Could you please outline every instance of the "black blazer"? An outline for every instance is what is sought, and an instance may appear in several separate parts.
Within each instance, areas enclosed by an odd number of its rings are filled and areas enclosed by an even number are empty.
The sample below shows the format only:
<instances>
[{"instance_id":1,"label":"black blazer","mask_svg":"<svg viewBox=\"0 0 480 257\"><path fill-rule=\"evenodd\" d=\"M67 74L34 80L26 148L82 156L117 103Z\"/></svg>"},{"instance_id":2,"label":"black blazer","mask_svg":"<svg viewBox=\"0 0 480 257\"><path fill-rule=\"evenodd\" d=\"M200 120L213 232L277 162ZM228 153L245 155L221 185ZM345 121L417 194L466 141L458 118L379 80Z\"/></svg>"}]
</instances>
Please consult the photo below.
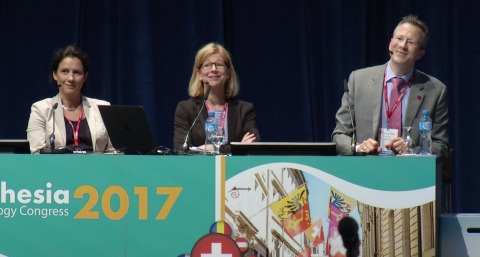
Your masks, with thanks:
<instances>
[{"instance_id":1,"label":"black blazer","mask_svg":"<svg viewBox=\"0 0 480 257\"><path fill-rule=\"evenodd\" d=\"M256 117L253 104L233 98L228 100L228 106L227 117L228 123L228 143L220 149L224 153L229 153L230 149L229 142L240 142L245 134L248 132L255 134L256 138L256 141L260 141L260 135L256 121ZM196 97L178 103L175 114L174 125L174 148L181 151L185 138L187 132L201 108L203 101L203 97ZM205 144L205 122L208 115L206 108L204 107L197 121L191 131L188 140L189 146L200 146Z\"/></svg>"}]
</instances>

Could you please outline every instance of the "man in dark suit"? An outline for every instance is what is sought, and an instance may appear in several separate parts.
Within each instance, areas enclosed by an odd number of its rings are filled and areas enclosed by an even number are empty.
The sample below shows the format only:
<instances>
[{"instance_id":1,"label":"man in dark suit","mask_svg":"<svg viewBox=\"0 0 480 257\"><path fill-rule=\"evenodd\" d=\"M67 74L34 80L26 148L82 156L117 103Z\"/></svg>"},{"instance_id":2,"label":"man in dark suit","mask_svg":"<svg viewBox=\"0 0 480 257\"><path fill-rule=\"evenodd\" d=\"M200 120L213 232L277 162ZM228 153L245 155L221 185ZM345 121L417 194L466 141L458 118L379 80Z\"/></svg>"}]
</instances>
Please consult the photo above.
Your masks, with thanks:
<instances>
[{"instance_id":1,"label":"man in dark suit","mask_svg":"<svg viewBox=\"0 0 480 257\"><path fill-rule=\"evenodd\" d=\"M417 148L419 144L419 132L418 123L423 110L428 110L432 121L432 153L441 156L446 156L448 152L448 115L447 92L446 86L439 80L415 69L415 62L424 56L428 40L428 30L425 24L415 16L411 15L402 18L395 29L389 45L390 59L386 64L358 70L351 73L348 83L348 92L343 95L342 104L336 115L336 126L332 134L332 139L337 145L337 154L351 154L352 137L354 132L350 112L351 107L356 131L357 143L354 151L370 154L376 154L388 149L397 155L407 150L402 135L402 127L411 126L411 136ZM391 97L393 81L398 78L404 79L399 86L398 97ZM396 108L400 116L399 123L396 128L392 125L392 114ZM388 103L393 102L396 106L391 107Z\"/></svg>"}]
</instances>

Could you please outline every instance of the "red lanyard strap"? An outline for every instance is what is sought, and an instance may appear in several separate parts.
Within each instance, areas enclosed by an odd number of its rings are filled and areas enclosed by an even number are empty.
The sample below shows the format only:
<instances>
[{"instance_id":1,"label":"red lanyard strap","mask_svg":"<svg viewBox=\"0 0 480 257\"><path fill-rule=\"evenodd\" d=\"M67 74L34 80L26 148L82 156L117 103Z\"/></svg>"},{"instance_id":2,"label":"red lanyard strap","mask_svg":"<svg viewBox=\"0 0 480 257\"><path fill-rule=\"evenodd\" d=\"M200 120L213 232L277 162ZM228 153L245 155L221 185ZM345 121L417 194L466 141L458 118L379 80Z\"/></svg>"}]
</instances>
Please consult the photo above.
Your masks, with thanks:
<instances>
[{"instance_id":1,"label":"red lanyard strap","mask_svg":"<svg viewBox=\"0 0 480 257\"><path fill-rule=\"evenodd\" d=\"M83 115L83 109L81 109L81 111L79 119L77 124L75 128L74 127L72 122L67 118L66 118L70 125L71 125L73 133L74 138L74 142L77 149L78 149L79 145L79 131Z\"/></svg>"},{"instance_id":2,"label":"red lanyard strap","mask_svg":"<svg viewBox=\"0 0 480 257\"><path fill-rule=\"evenodd\" d=\"M386 78L387 72L385 69L384 80L384 90L385 106L387 118L388 121L390 118L397 106L403 98L403 97L405 94L407 89L411 83L413 79L413 73L410 77L407 83L402 90L401 94L400 95L396 101L392 109L390 109L388 100L387 85L387 80Z\"/></svg>"}]
</instances>

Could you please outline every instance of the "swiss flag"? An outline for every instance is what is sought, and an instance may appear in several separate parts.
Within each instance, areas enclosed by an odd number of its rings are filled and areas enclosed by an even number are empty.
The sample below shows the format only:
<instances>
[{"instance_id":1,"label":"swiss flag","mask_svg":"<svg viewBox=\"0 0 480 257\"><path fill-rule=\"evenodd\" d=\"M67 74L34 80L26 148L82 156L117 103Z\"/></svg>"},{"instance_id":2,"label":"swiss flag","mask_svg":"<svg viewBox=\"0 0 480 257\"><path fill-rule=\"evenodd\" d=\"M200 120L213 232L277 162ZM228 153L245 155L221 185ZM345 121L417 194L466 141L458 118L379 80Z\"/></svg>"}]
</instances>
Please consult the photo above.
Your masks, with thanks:
<instances>
[{"instance_id":1,"label":"swiss flag","mask_svg":"<svg viewBox=\"0 0 480 257\"><path fill-rule=\"evenodd\" d=\"M193 248L191 253L191 257L241 257L241 253L238 247L236 242L231 238L223 234L214 233L204 236L196 242Z\"/></svg>"},{"instance_id":2,"label":"swiss flag","mask_svg":"<svg viewBox=\"0 0 480 257\"><path fill-rule=\"evenodd\" d=\"M325 238L323 230L323 223L321 217L311 224L311 225L306 231L305 229L305 233L314 246L317 246L325 241Z\"/></svg>"}]
</instances>

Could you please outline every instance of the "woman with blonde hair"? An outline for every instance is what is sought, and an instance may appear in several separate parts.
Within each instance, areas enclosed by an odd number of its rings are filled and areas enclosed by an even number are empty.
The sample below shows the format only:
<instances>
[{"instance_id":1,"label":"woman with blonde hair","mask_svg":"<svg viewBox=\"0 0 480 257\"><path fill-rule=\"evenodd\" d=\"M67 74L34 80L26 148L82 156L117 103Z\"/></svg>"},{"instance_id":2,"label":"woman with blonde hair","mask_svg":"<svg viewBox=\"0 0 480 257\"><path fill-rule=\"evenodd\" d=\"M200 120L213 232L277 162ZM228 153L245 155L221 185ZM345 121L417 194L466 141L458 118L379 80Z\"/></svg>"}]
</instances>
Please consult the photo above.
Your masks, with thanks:
<instances>
[{"instance_id":1,"label":"woman with blonde hair","mask_svg":"<svg viewBox=\"0 0 480 257\"><path fill-rule=\"evenodd\" d=\"M220 151L224 153L230 152L229 142L248 142L259 141L260 137L256 121L256 117L253 104L236 99L239 91L239 83L231 58L230 54L222 45L215 43L209 43L201 48L196 55L193 70L188 89L191 98L178 103L175 114L174 127L174 148L177 150L188 150L183 145L192 146L203 147L205 143L205 123L209 112L214 112L218 128L223 129L224 133L223 143ZM194 126L192 127L188 138L186 136L197 115L199 116ZM208 97L204 102L205 96L209 87L210 89Z\"/></svg>"}]
</instances>

